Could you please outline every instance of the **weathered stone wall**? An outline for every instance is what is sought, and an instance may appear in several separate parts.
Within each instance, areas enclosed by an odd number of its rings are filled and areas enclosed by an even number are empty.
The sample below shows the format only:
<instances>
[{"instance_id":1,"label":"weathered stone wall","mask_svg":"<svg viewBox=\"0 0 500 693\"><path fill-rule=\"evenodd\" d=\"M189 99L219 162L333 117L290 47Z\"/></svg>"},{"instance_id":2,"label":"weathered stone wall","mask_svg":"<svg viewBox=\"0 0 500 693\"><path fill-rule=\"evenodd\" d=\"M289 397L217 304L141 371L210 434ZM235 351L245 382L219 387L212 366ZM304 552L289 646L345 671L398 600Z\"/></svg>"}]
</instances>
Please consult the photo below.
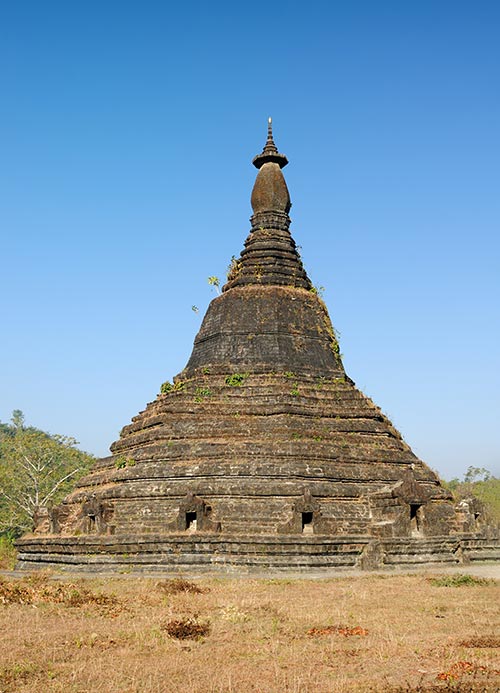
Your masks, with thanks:
<instances>
[{"instance_id":1,"label":"weathered stone wall","mask_svg":"<svg viewBox=\"0 0 500 693\"><path fill-rule=\"evenodd\" d=\"M457 565L480 560L498 560L500 556L498 542L480 536L442 537L420 540L411 538L378 540L368 536L320 537L313 536L192 534L152 535L131 535L119 537L80 536L70 537L24 538L18 541L19 555L18 569L35 570L45 567L66 571L169 573L179 571L217 571L221 572L273 570L337 570L357 568L367 570L428 565Z\"/></svg>"},{"instance_id":2,"label":"weathered stone wall","mask_svg":"<svg viewBox=\"0 0 500 693\"><path fill-rule=\"evenodd\" d=\"M344 371L338 354L338 346L326 309L316 294L308 290L286 286L253 285L240 286L225 292L211 303L195 341L193 352L185 370L180 377L190 377L202 369L209 369L211 373L244 372L280 372L289 371L326 377L344 376Z\"/></svg>"},{"instance_id":3,"label":"weathered stone wall","mask_svg":"<svg viewBox=\"0 0 500 693\"><path fill-rule=\"evenodd\" d=\"M378 536L411 536L413 530L410 520L410 504L426 506L419 513L419 531L426 536L459 531L455 513L434 473L419 461L379 409L344 377L318 377L293 373L211 373L207 367L206 372L176 384L168 393L162 394L124 428L118 441L112 445L113 455L98 462L93 472L82 480L57 512L52 528L65 534L81 531L119 534L193 531L186 519L185 499L193 495L209 509L204 521L197 518L197 522L213 523L224 533L290 534L308 532L333 536L371 534ZM306 527L302 527L304 511L313 513ZM309 508L303 498L310 497Z\"/></svg>"}]
</instances>

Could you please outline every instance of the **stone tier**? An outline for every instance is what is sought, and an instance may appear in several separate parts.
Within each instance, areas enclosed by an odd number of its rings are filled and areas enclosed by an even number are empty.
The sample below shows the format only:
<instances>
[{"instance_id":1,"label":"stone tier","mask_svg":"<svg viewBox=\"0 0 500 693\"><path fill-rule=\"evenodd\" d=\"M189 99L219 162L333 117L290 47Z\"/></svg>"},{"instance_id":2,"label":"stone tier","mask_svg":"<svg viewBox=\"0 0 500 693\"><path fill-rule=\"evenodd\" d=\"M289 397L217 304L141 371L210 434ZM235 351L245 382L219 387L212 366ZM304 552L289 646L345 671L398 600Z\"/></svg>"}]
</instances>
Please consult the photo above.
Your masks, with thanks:
<instances>
[{"instance_id":1,"label":"stone tier","mask_svg":"<svg viewBox=\"0 0 500 693\"><path fill-rule=\"evenodd\" d=\"M260 218L256 215L252 219L253 224L265 223L266 226L255 226L245 242L245 247L239 259L234 261L229 275L227 284L223 287L223 292L239 286L252 285L279 285L309 290L313 287L304 268L295 243L287 227L280 229L279 224L283 219L275 213Z\"/></svg>"},{"instance_id":2,"label":"stone tier","mask_svg":"<svg viewBox=\"0 0 500 693\"><path fill-rule=\"evenodd\" d=\"M455 537L443 536L425 540L409 539L375 540L369 536L348 536L333 538L324 536L308 537L277 537L244 535L238 536L205 534L194 537L181 534L167 537L163 535L142 536L131 534L118 539L114 537L28 537L18 540L19 558L17 568L24 570L36 570L50 568L68 572L135 573L165 574L183 572L258 573L262 571L323 571L331 573L348 569L364 570L406 568L429 565L438 566L466 564L473 560L489 560L491 540L477 536L464 535Z\"/></svg>"},{"instance_id":3,"label":"stone tier","mask_svg":"<svg viewBox=\"0 0 500 693\"><path fill-rule=\"evenodd\" d=\"M49 529L63 534L92 533L124 535L139 531L144 534L167 533L190 529L189 518L196 518L196 528L238 534L253 533L275 535L311 533L333 535L411 536L412 530L411 506L427 505L419 520L420 530L431 535L460 530L448 493L441 488L436 475L415 456L382 412L344 376L331 378L302 376L290 372L269 374L245 373L206 373L183 381L178 379L168 393L162 394L122 430L119 440L112 445L112 455L97 462L92 472L78 482L76 489L65 499Z\"/></svg>"},{"instance_id":4,"label":"stone tier","mask_svg":"<svg viewBox=\"0 0 500 693\"><path fill-rule=\"evenodd\" d=\"M185 369L178 378L185 379L201 372L220 373L262 373L285 372L321 377L341 377L345 375L339 352L339 346L325 306L316 294L303 288L272 285L247 285L230 289L212 301L205 316L199 332L195 339L193 352Z\"/></svg>"}]
</instances>

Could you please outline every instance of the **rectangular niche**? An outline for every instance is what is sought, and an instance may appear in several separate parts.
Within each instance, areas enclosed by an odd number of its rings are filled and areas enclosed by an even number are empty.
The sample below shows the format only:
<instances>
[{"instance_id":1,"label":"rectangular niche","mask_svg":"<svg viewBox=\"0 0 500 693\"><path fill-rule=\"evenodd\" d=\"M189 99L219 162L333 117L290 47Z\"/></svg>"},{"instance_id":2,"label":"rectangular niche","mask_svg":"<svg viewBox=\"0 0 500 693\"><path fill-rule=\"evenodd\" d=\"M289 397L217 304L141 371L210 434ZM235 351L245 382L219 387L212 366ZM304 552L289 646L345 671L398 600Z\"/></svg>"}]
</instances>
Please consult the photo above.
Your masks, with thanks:
<instances>
[{"instance_id":1,"label":"rectangular niche","mask_svg":"<svg viewBox=\"0 0 500 693\"><path fill-rule=\"evenodd\" d=\"M197 527L197 512L193 511L194 512L186 512L186 530L192 532L196 531Z\"/></svg>"},{"instance_id":2,"label":"rectangular niche","mask_svg":"<svg viewBox=\"0 0 500 693\"><path fill-rule=\"evenodd\" d=\"M416 537L422 536L422 508L421 504L410 504L410 526L411 536Z\"/></svg>"},{"instance_id":3,"label":"rectangular niche","mask_svg":"<svg viewBox=\"0 0 500 693\"><path fill-rule=\"evenodd\" d=\"M302 512L302 533L307 534L313 534L313 512Z\"/></svg>"}]
</instances>

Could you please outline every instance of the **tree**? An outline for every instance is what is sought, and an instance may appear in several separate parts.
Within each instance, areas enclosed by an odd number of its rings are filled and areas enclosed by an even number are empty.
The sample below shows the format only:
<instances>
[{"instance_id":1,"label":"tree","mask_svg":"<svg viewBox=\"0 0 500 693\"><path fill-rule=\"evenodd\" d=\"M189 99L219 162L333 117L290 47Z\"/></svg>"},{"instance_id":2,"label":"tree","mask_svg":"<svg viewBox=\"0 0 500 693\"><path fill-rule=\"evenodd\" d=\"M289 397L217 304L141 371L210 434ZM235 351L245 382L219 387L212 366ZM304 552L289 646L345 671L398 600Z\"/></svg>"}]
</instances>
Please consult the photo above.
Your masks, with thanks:
<instances>
[{"instance_id":1,"label":"tree","mask_svg":"<svg viewBox=\"0 0 500 693\"><path fill-rule=\"evenodd\" d=\"M480 467L469 466L462 480L455 478L448 482L444 482L445 486L451 490L457 500L475 497L485 504L492 516L498 521L500 521L500 479L496 477L486 468Z\"/></svg>"},{"instance_id":2,"label":"tree","mask_svg":"<svg viewBox=\"0 0 500 693\"><path fill-rule=\"evenodd\" d=\"M23 412L19 409L15 409L12 413L11 421L14 428L13 430L24 429L25 419Z\"/></svg>"},{"instance_id":3,"label":"tree","mask_svg":"<svg viewBox=\"0 0 500 693\"><path fill-rule=\"evenodd\" d=\"M77 441L73 438L60 435L51 435L33 427L25 428L22 412L15 410L9 430L0 432L0 532L19 532L33 529L35 516L40 508L47 507L58 502L68 493L75 481L89 469L94 460L93 456L76 449Z\"/></svg>"},{"instance_id":4,"label":"tree","mask_svg":"<svg viewBox=\"0 0 500 693\"><path fill-rule=\"evenodd\" d=\"M480 481L486 481L492 477L491 472L484 468L469 466L467 471L464 476L464 482L468 483L472 483Z\"/></svg>"}]
</instances>

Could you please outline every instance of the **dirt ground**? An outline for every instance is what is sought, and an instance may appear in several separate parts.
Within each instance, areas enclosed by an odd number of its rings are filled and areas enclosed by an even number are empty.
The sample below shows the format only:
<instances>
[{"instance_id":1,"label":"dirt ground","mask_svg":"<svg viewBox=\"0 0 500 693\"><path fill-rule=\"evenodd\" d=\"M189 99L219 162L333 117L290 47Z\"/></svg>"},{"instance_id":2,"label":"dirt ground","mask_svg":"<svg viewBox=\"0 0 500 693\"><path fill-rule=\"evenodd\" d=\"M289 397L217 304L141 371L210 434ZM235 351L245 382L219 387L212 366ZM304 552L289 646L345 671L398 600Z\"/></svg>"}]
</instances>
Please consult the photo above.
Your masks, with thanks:
<instances>
[{"instance_id":1,"label":"dirt ground","mask_svg":"<svg viewBox=\"0 0 500 693\"><path fill-rule=\"evenodd\" d=\"M499 566L482 564L449 569L423 569L411 573L302 575L164 577L102 576L87 578L81 576L5 573L0 578L0 691L86 693L242 692L339 693L349 692L420 693L435 691L483 693L500 690Z\"/></svg>"}]
</instances>

